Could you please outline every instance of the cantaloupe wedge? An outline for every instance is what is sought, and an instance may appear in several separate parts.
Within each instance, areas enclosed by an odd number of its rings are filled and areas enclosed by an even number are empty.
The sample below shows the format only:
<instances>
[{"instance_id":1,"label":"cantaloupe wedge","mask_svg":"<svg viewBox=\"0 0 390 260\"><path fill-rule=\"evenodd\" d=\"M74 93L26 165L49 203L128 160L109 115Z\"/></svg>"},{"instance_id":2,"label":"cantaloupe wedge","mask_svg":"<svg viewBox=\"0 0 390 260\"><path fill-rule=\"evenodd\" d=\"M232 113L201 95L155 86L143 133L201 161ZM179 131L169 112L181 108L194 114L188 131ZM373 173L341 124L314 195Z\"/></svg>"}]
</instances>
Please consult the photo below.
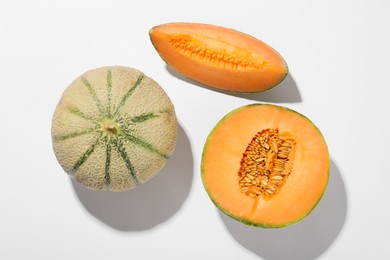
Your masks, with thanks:
<instances>
[{"instance_id":1,"label":"cantaloupe wedge","mask_svg":"<svg viewBox=\"0 0 390 260\"><path fill-rule=\"evenodd\" d=\"M208 137L204 147L201 167L203 184L211 199L219 209L231 217L249 225L274 228L283 227L296 223L306 217L314 208L320 200L327 186L330 168L330 159L326 143L319 129L305 116L285 107L266 104L253 104L236 109L229 113L217 124Z\"/></svg>"},{"instance_id":2,"label":"cantaloupe wedge","mask_svg":"<svg viewBox=\"0 0 390 260\"><path fill-rule=\"evenodd\" d=\"M151 41L162 59L175 70L181 74L193 80L212 88L232 92L258 92L267 90L275 86L283 80L289 71L286 62L278 52L264 42L244 33L228 28L208 24L190 23L167 23L152 28L149 33Z\"/></svg>"}]
</instances>

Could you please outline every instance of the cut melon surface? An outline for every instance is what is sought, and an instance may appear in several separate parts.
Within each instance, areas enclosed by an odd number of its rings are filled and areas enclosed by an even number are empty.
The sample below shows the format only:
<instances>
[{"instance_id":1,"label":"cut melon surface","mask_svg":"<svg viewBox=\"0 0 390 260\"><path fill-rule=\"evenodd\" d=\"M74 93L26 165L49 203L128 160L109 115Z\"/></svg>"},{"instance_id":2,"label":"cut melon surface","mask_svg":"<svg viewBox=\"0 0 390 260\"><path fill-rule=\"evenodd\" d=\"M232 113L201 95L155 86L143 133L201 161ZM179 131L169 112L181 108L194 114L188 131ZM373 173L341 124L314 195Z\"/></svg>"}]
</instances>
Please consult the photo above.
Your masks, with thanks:
<instances>
[{"instance_id":1,"label":"cut melon surface","mask_svg":"<svg viewBox=\"0 0 390 260\"><path fill-rule=\"evenodd\" d=\"M308 118L297 112L285 107L267 104L254 104L241 107L230 112L216 125L207 138L203 151L201 167L203 184L212 201L222 211L233 218L249 225L274 228L288 226L305 218L314 208L320 200L327 186L330 168L330 160L327 145L319 129Z\"/></svg>"}]
</instances>

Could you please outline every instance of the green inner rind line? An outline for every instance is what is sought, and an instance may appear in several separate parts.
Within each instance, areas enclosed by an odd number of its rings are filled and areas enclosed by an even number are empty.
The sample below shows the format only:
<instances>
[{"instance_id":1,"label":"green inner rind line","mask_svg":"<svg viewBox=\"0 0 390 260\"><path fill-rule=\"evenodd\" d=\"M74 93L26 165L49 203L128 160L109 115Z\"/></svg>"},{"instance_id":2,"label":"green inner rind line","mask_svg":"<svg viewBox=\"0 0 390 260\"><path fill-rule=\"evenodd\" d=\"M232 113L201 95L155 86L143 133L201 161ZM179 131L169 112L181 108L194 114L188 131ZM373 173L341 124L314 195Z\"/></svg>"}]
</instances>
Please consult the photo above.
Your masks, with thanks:
<instances>
[{"instance_id":1,"label":"green inner rind line","mask_svg":"<svg viewBox=\"0 0 390 260\"><path fill-rule=\"evenodd\" d=\"M86 87L88 88L89 92L93 98L100 113L103 113L104 110L102 105L99 99L98 98L96 93L93 87L92 86L85 77L81 77L81 79Z\"/></svg>"},{"instance_id":2,"label":"green inner rind line","mask_svg":"<svg viewBox=\"0 0 390 260\"><path fill-rule=\"evenodd\" d=\"M158 117L160 116L154 113L150 112L151 113L144 113L142 114L131 118L131 121L135 123L140 123L148 120L154 118Z\"/></svg>"},{"instance_id":3,"label":"green inner rind line","mask_svg":"<svg viewBox=\"0 0 390 260\"><path fill-rule=\"evenodd\" d=\"M111 69L108 69L107 74L107 113L110 117L111 115L111 106L112 88L112 73Z\"/></svg>"},{"instance_id":4,"label":"green inner rind line","mask_svg":"<svg viewBox=\"0 0 390 260\"><path fill-rule=\"evenodd\" d=\"M78 109L76 108L69 107L68 110L70 113L86 120L91 121L95 123L97 122L97 120L91 116L85 114Z\"/></svg>"},{"instance_id":5,"label":"green inner rind line","mask_svg":"<svg viewBox=\"0 0 390 260\"><path fill-rule=\"evenodd\" d=\"M106 185L109 186L111 182L110 172L111 158L111 144L108 140L107 142L106 147L106 154L105 171L105 177Z\"/></svg>"},{"instance_id":6,"label":"green inner rind line","mask_svg":"<svg viewBox=\"0 0 390 260\"><path fill-rule=\"evenodd\" d=\"M62 135L58 135L54 136L54 140L57 141L61 141L66 140L72 138L78 137L83 135L88 134L95 132L98 128L96 127L82 131L78 131L68 134Z\"/></svg>"},{"instance_id":7,"label":"green inner rind line","mask_svg":"<svg viewBox=\"0 0 390 260\"><path fill-rule=\"evenodd\" d=\"M120 133L124 138L125 136L125 140L129 142L142 147L150 151L155 153L164 158L167 159L170 157L164 153L160 151L152 145L144 141L139 138L127 133L122 130Z\"/></svg>"},{"instance_id":8,"label":"green inner rind line","mask_svg":"<svg viewBox=\"0 0 390 260\"><path fill-rule=\"evenodd\" d=\"M117 115L119 111L125 104L129 97L134 93L135 89L139 86L142 81L144 77L144 75L142 74L138 77L137 81L134 84L123 97L118 106L116 110L114 115Z\"/></svg>"},{"instance_id":9,"label":"green inner rind line","mask_svg":"<svg viewBox=\"0 0 390 260\"><path fill-rule=\"evenodd\" d=\"M130 160L126 151L124 148L122 143L117 141L118 140L113 140L113 143L116 147L121 157L125 163L126 166L134 180L137 185L140 183L139 181L134 167Z\"/></svg>"},{"instance_id":10,"label":"green inner rind line","mask_svg":"<svg viewBox=\"0 0 390 260\"><path fill-rule=\"evenodd\" d=\"M75 174L82 164L86 163L85 162L90 156L94 151L96 146L99 144L100 137L96 139L96 140L84 153L77 161L73 167L71 171L74 175Z\"/></svg>"}]
</instances>

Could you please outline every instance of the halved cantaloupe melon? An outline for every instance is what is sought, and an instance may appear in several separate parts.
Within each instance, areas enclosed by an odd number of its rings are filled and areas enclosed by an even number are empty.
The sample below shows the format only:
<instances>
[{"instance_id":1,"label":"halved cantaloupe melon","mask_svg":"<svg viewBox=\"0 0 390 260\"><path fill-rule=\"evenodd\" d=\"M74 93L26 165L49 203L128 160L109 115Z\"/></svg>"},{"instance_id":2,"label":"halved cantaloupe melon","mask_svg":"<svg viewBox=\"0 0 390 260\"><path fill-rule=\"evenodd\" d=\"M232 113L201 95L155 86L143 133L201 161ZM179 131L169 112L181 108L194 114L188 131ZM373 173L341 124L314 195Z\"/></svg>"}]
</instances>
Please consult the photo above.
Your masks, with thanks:
<instances>
[{"instance_id":1,"label":"halved cantaloupe melon","mask_svg":"<svg viewBox=\"0 0 390 260\"><path fill-rule=\"evenodd\" d=\"M257 92L266 90L275 86L284 79L288 72L286 63L280 54L264 42L239 31L215 25L194 23L167 23L152 28L149 32L151 41L162 59L176 71L189 78L210 87L231 92Z\"/></svg>"},{"instance_id":2,"label":"halved cantaloupe melon","mask_svg":"<svg viewBox=\"0 0 390 260\"><path fill-rule=\"evenodd\" d=\"M330 168L330 159L326 143L319 129L306 117L288 108L269 104L253 104L236 109L229 113L217 124L208 137L204 147L201 167L203 184L212 201L222 211L233 218L249 225L274 228L288 226L301 220L311 212L320 200L327 186Z\"/></svg>"}]
</instances>

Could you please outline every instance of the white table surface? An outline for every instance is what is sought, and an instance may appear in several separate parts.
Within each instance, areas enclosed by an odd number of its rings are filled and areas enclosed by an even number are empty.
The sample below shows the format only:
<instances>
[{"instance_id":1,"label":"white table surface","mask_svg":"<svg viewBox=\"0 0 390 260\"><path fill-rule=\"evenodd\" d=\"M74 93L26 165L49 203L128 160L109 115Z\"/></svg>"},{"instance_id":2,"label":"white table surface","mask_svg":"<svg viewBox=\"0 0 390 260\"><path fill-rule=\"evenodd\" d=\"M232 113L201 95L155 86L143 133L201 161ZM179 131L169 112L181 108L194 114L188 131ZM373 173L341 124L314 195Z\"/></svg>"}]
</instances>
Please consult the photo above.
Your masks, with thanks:
<instances>
[{"instance_id":1,"label":"white table surface","mask_svg":"<svg viewBox=\"0 0 390 260\"><path fill-rule=\"evenodd\" d=\"M0 259L252 259L390 259L390 188L390 165L388 161L390 142L389 112L390 26L390 0L251 1L173 1L127 1L123 0L101 1L49 1L5 0L0 2L0 145L1 175L0 204ZM322 131L329 147L331 158L331 175L327 191L315 210L302 222L287 228L271 230L248 227L225 216L214 207L204 189L200 177L200 161L204 142L213 126L227 113L242 105L263 102L287 106L308 116ZM50 132L52 113L63 91L72 80L87 70L106 65L122 65L137 68L160 83L173 101L180 125L176 151L164 169L148 183L129 192L119 193L90 191L71 181L58 164L52 149ZM240 30L264 41L280 52L289 65L290 75L278 86L268 92L250 95L230 95L207 89L182 78L167 68L150 43L148 30L155 25L175 21L210 23Z\"/></svg>"}]
</instances>

